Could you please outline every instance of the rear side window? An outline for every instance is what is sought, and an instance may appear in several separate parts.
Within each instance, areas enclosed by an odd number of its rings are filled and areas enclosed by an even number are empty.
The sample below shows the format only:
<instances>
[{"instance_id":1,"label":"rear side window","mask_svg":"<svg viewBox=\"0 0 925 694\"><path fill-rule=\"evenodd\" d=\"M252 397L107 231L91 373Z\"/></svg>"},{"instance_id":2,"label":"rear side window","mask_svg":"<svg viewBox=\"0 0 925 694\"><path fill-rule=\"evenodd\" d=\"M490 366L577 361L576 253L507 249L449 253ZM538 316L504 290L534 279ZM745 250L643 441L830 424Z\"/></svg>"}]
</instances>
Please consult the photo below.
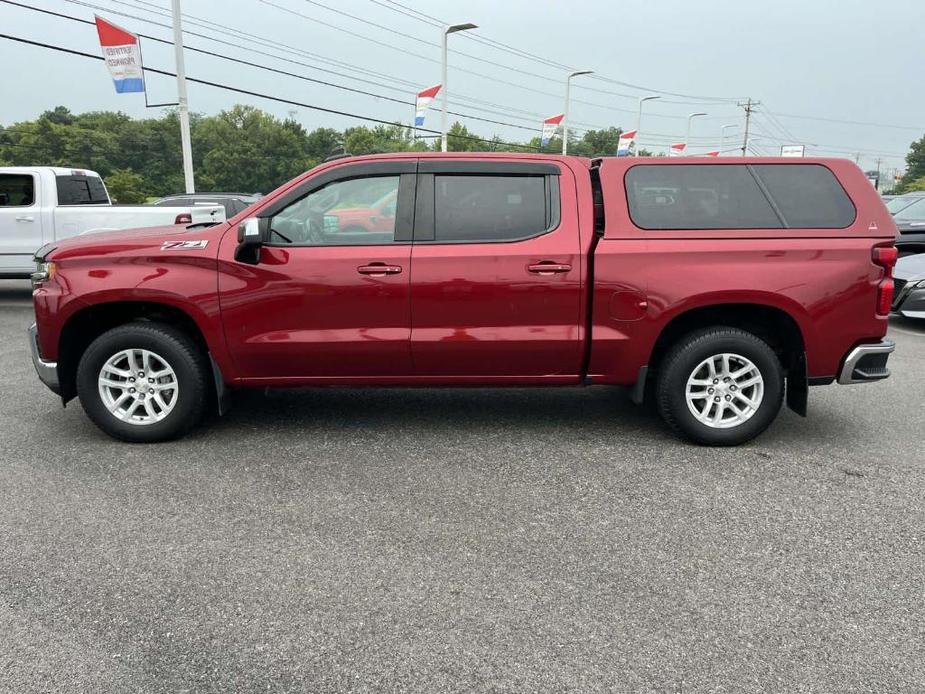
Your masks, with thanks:
<instances>
[{"instance_id":1,"label":"rear side window","mask_svg":"<svg viewBox=\"0 0 925 694\"><path fill-rule=\"evenodd\" d=\"M815 164L714 164L676 165L642 165L631 168L625 176L630 215L636 225L649 230L759 229L801 228L839 229L851 226L856 216L855 207L833 173L826 167Z\"/></svg>"},{"instance_id":2,"label":"rear side window","mask_svg":"<svg viewBox=\"0 0 925 694\"><path fill-rule=\"evenodd\" d=\"M523 239L542 234L549 228L551 218L546 175L448 175L436 174L434 178L434 236L437 243L510 241Z\"/></svg>"},{"instance_id":3,"label":"rear side window","mask_svg":"<svg viewBox=\"0 0 925 694\"><path fill-rule=\"evenodd\" d=\"M55 178L59 205L109 204L109 199L101 179L93 176L67 175L60 175Z\"/></svg>"},{"instance_id":4,"label":"rear side window","mask_svg":"<svg viewBox=\"0 0 925 694\"><path fill-rule=\"evenodd\" d=\"M782 228L782 223L746 165L639 165L631 167L625 176L630 215L635 224L643 229L658 230L742 229L752 228Z\"/></svg>"},{"instance_id":5,"label":"rear side window","mask_svg":"<svg viewBox=\"0 0 925 694\"><path fill-rule=\"evenodd\" d=\"M852 202L832 172L824 166L813 164L759 164L752 167L765 186L771 198L777 206L786 226L790 228L839 229L850 226L855 220L856 210Z\"/></svg>"},{"instance_id":6,"label":"rear side window","mask_svg":"<svg viewBox=\"0 0 925 694\"><path fill-rule=\"evenodd\" d=\"M20 207L31 206L34 202L34 183L33 176L29 174L0 174L0 207Z\"/></svg>"}]
</instances>

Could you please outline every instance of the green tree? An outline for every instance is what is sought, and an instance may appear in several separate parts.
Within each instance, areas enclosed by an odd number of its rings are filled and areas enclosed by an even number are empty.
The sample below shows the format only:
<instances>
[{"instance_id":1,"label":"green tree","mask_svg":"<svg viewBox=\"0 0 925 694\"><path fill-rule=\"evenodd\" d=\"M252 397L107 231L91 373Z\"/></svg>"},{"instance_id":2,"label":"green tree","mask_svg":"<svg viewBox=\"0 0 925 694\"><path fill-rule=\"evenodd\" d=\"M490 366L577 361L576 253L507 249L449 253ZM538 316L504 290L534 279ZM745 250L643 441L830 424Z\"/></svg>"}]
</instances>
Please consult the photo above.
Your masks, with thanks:
<instances>
[{"instance_id":1,"label":"green tree","mask_svg":"<svg viewBox=\"0 0 925 694\"><path fill-rule=\"evenodd\" d=\"M925 135L922 138L912 143L910 147L910 152L906 155L907 170L902 180L896 188L895 192L907 192L914 189L909 187L916 181L925 175Z\"/></svg>"},{"instance_id":2,"label":"green tree","mask_svg":"<svg viewBox=\"0 0 925 694\"><path fill-rule=\"evenodd\" d=\"M130 169L121 169L115 171L104 179L106 186L113 201L123 204L140 204L145 202L147 198L144 192L144 179Z\"/></svg>"},{"instance_id":3,"label":"green tree","mask_svg":"<svg viewBox=\"0 0 925 694\"><path fill-rule=\"evenodd\" d=\"M925 176L922 176L904 185L904 192L910 192L925 191Z\"/></svg>"}]
</instances>

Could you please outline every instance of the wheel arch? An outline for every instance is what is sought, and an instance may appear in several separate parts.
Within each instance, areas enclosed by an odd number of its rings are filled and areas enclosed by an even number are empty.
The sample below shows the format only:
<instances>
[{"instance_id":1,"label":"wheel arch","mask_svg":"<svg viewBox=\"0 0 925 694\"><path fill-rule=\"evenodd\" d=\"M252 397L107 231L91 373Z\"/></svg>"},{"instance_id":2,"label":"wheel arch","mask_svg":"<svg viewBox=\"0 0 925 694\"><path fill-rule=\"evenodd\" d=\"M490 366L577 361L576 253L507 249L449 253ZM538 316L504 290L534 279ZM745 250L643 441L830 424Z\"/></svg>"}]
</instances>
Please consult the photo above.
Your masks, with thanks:
<instances>
[{"instance_id":1,"label":"wheel arch","mask_svg":"<svg viewBox=\"0 0 925 694\"><path fill-rule=\"evenodd\" d=\"M760 302L723 302L697 305L678 312L665 323L654 342L645 370L645 384L636 384L639 389L655 380L660 364L670 347L686 335L708 326L723 326L742 329L755 335L768 343L780 359L787 382L787 405L801 415L805 415L808 386L806 363L807 334L793 313L775 304Z\"/></svg>"},{"instance_id":2,"label":"wheel arch","mask_svg":"<svg viewBox=\"0 0 925 694\"><path fill-rule=\"evenodd\" d=\"M61 397L65 403L76 396L76 377L77 367L83 354L92 341L110 329L138 320L164 323L180 329L191 337L204 354L210 358L217 386L225 387L221 369L214 359L212 346L206 336L206 332L190 312L173 303L141 298L95 303L81 308L72 313L62 327L59 337L58 352L58 374L61 385Z\"/></svg>"}]
</instances>

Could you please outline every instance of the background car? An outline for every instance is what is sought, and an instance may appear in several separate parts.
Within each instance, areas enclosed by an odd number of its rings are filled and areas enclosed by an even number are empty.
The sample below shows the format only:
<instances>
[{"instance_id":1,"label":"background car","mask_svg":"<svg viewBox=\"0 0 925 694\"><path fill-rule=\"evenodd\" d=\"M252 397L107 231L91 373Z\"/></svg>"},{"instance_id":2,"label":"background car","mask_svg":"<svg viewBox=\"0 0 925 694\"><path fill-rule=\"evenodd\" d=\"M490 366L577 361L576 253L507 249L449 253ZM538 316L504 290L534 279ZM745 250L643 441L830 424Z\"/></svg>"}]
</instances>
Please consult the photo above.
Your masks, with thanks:
<instances>
[{"instance_id":1,"label":"background car","mask_svg":"<svg viewBox=\"0 0 925 694\"><path fill-rule=\"evenodd\" d=\"M234 193L205 193L179 194L162 198L150 203L155 206L185 206L214 205L219 204L225 206L226 218L230 218L248 207L262 197L260 194Z\"/></svg>"},{"instance_id":2,"label":"background car","mask_svg":"<svg viewBox=\"0 0 925 694\"><path fill-rule=\"evenodd\" d=\"M913 192L895 196L883 196L884 201L889 212L894 216L911 205L925 199L925 192Z\"/></svg>"},{"instance_id":3,"label":"background car","mask_svg":"<svg viewBox=\"0 0 925 694\"><path fill-rule=\"evenodd\" d=\"M920 253L925 253L925 193L915 193L902 196L891 201L886 207L899 207L898 211L893 212L893 217L899 231L896 241L896 246L902 256Z\"/></svg>"},{"instance_id":4,"label":"background car","mask_svg":"<svg viewBox=\"0 0 925 694\"><path fill-rule=\"evenodd\" d=\"M894 269L894 298L892 308L893 312L909 318L925 319L925 254L909 255L900 259Z\"/></svg>"}]
</instances>

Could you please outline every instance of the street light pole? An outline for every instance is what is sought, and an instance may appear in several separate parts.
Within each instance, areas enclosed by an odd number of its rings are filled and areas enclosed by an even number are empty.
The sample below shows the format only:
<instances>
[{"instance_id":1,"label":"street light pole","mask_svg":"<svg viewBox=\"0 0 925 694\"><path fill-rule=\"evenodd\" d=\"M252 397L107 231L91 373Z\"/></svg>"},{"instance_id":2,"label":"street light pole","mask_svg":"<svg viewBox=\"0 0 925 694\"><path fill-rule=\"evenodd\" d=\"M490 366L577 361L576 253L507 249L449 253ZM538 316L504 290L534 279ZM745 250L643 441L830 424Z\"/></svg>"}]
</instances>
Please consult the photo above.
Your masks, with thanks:
<instances>
[{"instance_id":1,"label":"street light pole","mask_svg":"<svg viewBox=\"0 0 925 694\"><path fill-rule=\"evenodd\" d=\"M448 26L443 30L442 39L442 88L441 139L441 148L442 152L447 152L447 136L448 132L447 115L448 96L447 73L448 34L477 28L477 25L470 23L462 23Z\"/></svg>"},{"instance_id":2,"label":"street light pole","mask_svg":"<svg viewBox=\"0 0 925 694\"><path fill-rule=\"evenodd\" d=\"M727 124L722 126L721 131L721 155L725 148L726 130L730 128L739 128L738 124L732 123L734 124Z\"/></svg>"},{"instance_id":3,"label":"street light pole","mask_svg":"<svg viewBox=\"0 0 925 694\"><path fill-rule=\"evenodd\" d=\"M708 115L704 112L695 112L688 115L687 133L685 140L685 150L689 155L690 151L690 140L691 134L692 120L696 117L704 116Z\"/></svg>"},{"instance_id":4,"label":"street light pole","mask_svg":"<svg viewBox=\"0 0 925 694\"><path fill-rule=\"evenodd\" d=\"M194 193L195 189L193 165L192 160L190 127L183 47L183 41L181 15L180 0L172 0L172 13L174 40L178 99L178 114L180 126L181 142L185 187L185 193Z\"/></svg>"},{"instance_id":5,"label":"street light pole","mask_svg":"<svg viewBox=\"0 0 925 694\"><path fill-rule=\"evenodd\" d=\"M562 124L562 154L567 155L568 131L569 105L570 97L570 82L573 77L590 74L592 74L592 70L575 71L569 74L566 80L565 101Z\"/></svg>"},{"instance_id":6,"label":"street light pole","mask_svg":"<svg viewBox=\"0 0 925 694\"><path fill-rule=\"evenodd\" d=\"M638 101L638 112L636 126L636 134L635 138L636 142L636 153L637 157L640 147L640 139L639 134L640 134L643 103L647 101L659 99L661 97L656 95L640 97Z\"/></svg>"}]
</instances>

